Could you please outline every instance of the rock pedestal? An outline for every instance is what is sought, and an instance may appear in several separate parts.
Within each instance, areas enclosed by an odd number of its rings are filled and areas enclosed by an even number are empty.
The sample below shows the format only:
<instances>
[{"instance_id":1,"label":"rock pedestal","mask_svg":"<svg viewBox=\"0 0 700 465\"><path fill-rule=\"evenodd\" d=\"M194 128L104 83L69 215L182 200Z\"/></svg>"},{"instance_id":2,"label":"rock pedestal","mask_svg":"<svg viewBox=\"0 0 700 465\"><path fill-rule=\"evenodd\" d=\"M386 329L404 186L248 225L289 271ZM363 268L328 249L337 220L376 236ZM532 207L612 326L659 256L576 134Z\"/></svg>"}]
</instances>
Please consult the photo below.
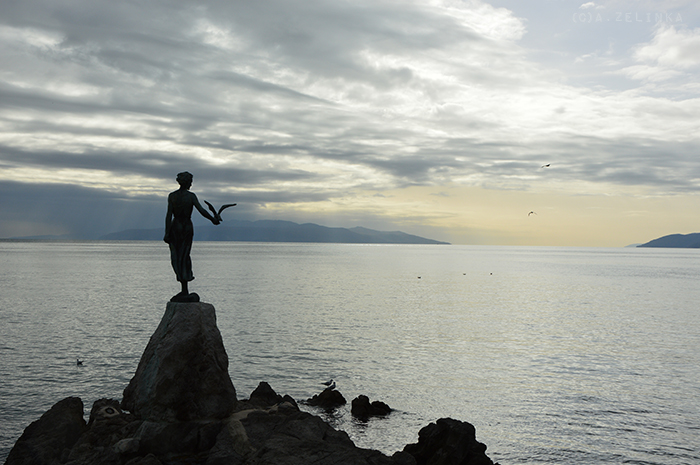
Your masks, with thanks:
<instances>
[{"instance_id":1,"label":"rock pedestal","mask_svg":"<svg viewBox=\"0 0 700 465\"><path fill-rule=\"evenodd\" d=\"M216 321L215 308L209 303L181 303L169 302L162 320L150 340L142 356L135 374L123 393L122 408L145 420L161 422L186 421L206 421L226 418L233 412L236 404L236 392L228 372L228 359Z\"/></svg>"}]
</instances>

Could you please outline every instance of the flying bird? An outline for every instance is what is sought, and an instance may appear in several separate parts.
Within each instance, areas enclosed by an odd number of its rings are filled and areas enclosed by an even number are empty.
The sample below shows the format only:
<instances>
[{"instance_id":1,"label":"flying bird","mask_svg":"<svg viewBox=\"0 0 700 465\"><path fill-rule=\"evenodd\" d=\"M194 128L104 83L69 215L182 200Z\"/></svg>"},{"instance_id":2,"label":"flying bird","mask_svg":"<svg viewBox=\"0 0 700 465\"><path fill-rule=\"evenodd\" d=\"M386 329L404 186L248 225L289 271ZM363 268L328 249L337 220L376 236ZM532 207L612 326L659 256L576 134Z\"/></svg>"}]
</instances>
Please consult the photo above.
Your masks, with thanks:
<instances>
[{"instance_id":1,"label":"flying bird","mask_svg":"<svg viewBox=\"0 0 700 465\"><path fill-rule=\"evenodd\" d=\"M550 167L551 164L549 163L546 164L541 166L541 168L545 168Z\"/></svg>"},{"instance_id":2,"label":"flying bird","mask_svg":"<svg viewBox=\"0 0 700 465\"><path fill-rule=\"evenodd\" d=\"M212 204L205 200L204 201L214 215L214 216L219 222L223 221L220 214L225 209L234 206L238 205L234 203L232 204L226 204L221 207L217 212L215 208L214 208Z\"/></svg>"},{"instance_id":3,"label":"flying bird","mask_svg":"<svg viewBox=\"0 0 700 465\"><path fill-rule=\"evenodd\" d=\"M529 216L533 214L537 215L536 212L532 211L531 210L528 214L528 216Z\"/></svg>"}]
</instances>

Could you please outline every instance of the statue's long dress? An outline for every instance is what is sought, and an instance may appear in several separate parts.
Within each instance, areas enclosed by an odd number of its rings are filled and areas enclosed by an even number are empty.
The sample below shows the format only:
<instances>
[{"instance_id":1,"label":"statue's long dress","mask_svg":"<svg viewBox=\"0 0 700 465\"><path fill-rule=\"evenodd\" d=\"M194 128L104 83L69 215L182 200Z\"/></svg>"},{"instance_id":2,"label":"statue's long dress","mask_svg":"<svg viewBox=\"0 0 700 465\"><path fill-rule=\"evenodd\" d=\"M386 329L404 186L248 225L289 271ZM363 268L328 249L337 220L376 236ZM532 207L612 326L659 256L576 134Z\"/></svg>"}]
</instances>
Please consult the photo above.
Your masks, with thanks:
<instances>
[{"instance_id":1,"label":"statue's long dress","mask_svg":"<svg viewBox=\"0 0 700 465\"><path fill-rule=\"evenodd\" d=\"M188 282L194 280L192 269L192 263L190 255L193 240L194 230L192 222L190 217L191 211L184 214L176 209L170 231L170 241L169 243L171 255L171 263L179 282Z\"/></svg>"}]
</instances>

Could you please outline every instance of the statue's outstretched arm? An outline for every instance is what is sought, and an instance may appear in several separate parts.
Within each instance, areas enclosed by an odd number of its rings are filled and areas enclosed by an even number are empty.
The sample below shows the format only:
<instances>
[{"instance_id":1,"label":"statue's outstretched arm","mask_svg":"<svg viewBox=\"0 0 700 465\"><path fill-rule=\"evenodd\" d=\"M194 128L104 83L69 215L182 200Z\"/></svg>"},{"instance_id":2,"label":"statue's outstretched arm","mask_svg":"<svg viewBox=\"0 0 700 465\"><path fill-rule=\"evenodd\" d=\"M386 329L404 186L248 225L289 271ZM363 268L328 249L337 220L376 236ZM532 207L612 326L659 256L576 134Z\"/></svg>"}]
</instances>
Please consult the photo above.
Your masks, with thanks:
<instances>
[{"instance_id":1,"label":"statue's outstretched arm","mask_svg":"<svg viewBox=\"0 0 700 465\"><path fill-rule=\"evenodd\" d=\"M213 224L217 225L220 224L220 220L207 212L202 206L198 200L195 194L193 192L193 204L198 211L206 218L210 220Z\"/></svg>"}]
</instances>

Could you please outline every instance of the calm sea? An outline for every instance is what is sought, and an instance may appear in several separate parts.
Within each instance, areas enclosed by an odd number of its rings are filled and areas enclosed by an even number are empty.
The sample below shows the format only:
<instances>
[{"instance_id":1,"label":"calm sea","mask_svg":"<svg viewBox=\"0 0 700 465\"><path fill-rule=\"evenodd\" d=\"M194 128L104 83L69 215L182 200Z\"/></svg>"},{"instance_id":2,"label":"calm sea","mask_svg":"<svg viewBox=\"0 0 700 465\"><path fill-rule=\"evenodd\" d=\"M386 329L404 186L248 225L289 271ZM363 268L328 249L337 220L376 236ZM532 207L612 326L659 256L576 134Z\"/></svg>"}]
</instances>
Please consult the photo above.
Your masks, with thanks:
<instances>
[{"instance_id":1,"label":"calm sea","mask_svg":"<svg viewBox=\"0 0 700 465\"><path fill-rule=\"evenodd\" d=\"M326 419L349 433L357 445L391 453L416 440L420 427L445 416L471 422L477 428L477 439L488 445L487 455L503 464L700 464L700 250L514 247L236 243L196 243L193 252L195 279L189 288L214 305L230 361L230 373L240 398L246 398L260 381L268 381L277 392L303 401L322 390L321 382L333 378L348 402L361 393L397 409L387 418L362 423L352 420L347 407ZM0 462L25 427L65 396L81 396L88 412L94 400L105 396L119 399L164 311L167 300L179 290L170 266L167 245L155 242L94 242L74 243L0 242Z\"/></svg>"}]
</instances>

